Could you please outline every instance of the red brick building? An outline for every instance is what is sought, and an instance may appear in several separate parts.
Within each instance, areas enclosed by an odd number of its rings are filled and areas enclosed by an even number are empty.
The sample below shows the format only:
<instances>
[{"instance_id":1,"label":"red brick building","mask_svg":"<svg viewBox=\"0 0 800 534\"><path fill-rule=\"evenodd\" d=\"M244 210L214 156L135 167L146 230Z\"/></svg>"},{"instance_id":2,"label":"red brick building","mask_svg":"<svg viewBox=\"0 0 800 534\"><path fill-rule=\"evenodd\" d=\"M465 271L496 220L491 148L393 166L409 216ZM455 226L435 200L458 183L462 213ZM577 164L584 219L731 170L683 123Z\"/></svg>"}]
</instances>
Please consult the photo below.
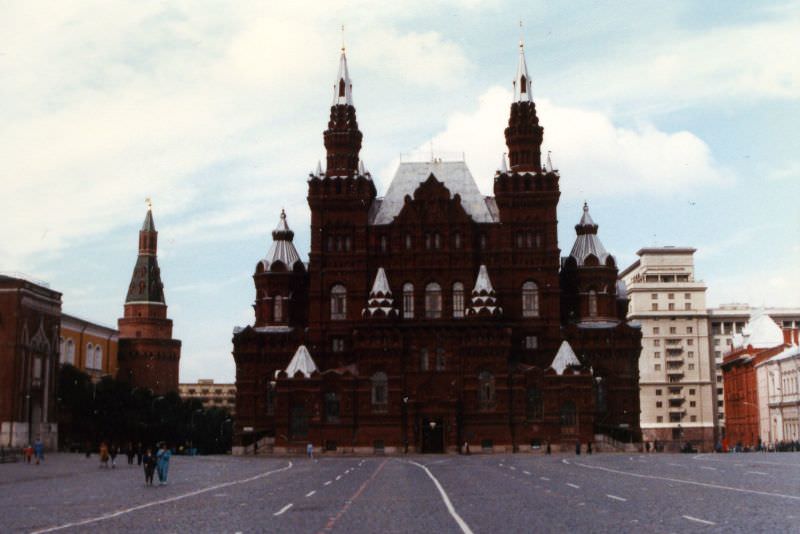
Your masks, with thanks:
<instances>
[{"instance_id":1,"label":"red brick building","mask_svg":"<svg viewBox=\"0 0 800 534\"><path fill-rule=\"evenodd\" d=\"M139 235L139 250L124 307L124 317L119 319L118 378L130 382L133 386L152 389L158 395L178 390L178 378L181 342L172 338L172 320L167 317L167 307L157 259L157 235L151 210L149 208Z\"/></svg>"},{"instance_id":2,"label":"red brick building","mask_svg":"<svg viewBox=\"0 0 800 534\"><path fill-rule=\"evenodd\" d=\"M20 278L0 275L0 447L17 447L32 443L40 437L47 448L56 448L59 428L56 422L56 376L59 359L59 333L61 317L61 293L51 289L43 283Z\"/></svg>"},{"instance_id":3,"label":"red brick building","mask_svg":"<svg viewBox=\"0 0 800 534\"><path fill-rule=\"evenodd\" d=\"M742 334L734 336L732 350L723 356L722 368L725 386L724 399L726 425L724 438L727 446L755 447L759 442L761 434L761 417L760 410L766 408L766 399L759 398L757 367L774 356L782 352L791 345L791 330L784 331L765 313L757 311L742 330Z\"/></svg>"},{"instance_id":4,"label":"red brick building","mask_svg":"<svg viewBox=\"0 0 800 534\"><path fill-rule=\"evenodd\" d=\"M307 265L299 258L284 212L273 234L273 245L255 270L255 324L234 330L234 357L237 368L237 440L240 446L266 436L278 451L303 449L308 441L335 451L455 451L466 441L474 448L520 450L547 441L572 447L602 432L626 439L639 440L638 365L641 333L626 322L627 296L617 285L617 265L598 240L597 229L585 205L571 254L562 260L556 236L560 173L541 163L542 131L531 94L531 83L521 50L506 136L510 166L504 161L494 177L494 196L483 197L464 161L402 162L385 195L379 198L372 178L358 158L362 142L344 50L341 56L335 96L324 138L328 166L308 176L308 200L311 211L311 248Z\"/></svg>"}]
</instances>

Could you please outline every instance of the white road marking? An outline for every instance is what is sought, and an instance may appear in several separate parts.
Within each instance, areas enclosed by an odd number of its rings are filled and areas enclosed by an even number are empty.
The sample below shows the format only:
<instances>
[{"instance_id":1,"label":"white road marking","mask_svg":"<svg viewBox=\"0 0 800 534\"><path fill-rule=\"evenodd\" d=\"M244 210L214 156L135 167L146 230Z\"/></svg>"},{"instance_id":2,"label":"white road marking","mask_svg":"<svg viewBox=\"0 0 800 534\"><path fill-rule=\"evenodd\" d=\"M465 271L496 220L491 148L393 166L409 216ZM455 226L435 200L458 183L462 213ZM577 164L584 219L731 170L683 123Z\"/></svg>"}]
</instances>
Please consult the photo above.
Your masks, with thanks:
<instances>
[{"instance_id":1,"label":"white road marking","mask_svg":"<svg viewBox=\"0 0 800 534\"><path fill-rule=\"evenodd\" d=\"M443 487L427 467L419 463L412 461L408 462L424 470L426 473L434 483L442 498L448 511L460 528L464 534L473 534L471 529L456 511Z\"/></svg>"},{"instance_id":2,"label":"white road marking","mask_svg":"<svg viewBox=\"0 0 800 534\"><path fill-rule=\"evenodd\" d=\"M707 466L701 466L700 469L709 470L717 470L716 468Z\"/></svg>"},{"instance_id":3,"label":"white road marking","mask_svg":"<svg viewBox=\"0 0 800 534\"><path fill-rule=\"evenodd\" d=\"M305 495L305 497L309 497L313 496L316 492L316 490L313 490L311 491Z\"/></svg>"},{"instance_id":4,"label":"white road marking","mask_svg":"<svg viewBox=\"0 0 800 534\"><path fill-rule=\"evenodd\" d=\"M765 472L755 471L748 471L744 474L750 474L763 475L767 475L769 474Z\"/></svg>"},{"instance_id":5,"label":"white road marking","mask_svg":"<svg viewBox=\"0 0 800 534\"><path fill-rule=\"evenodd\" d=\"M512 466L510 466L508 467L512 470L516 470L516 467Z\"/></svg>"},{"instance_id":6,"label":"white road marking","mask_svg":"<svg viewBox=\"0 0 800 534\"><path fill-rule=\"evenodd\" d=\"M282 468L262 473L243 479L218 484L176 496L151 502L120 510L92 518L73 522L34 531L30 534L42 534L68 528L90 524L117 517L125 514L155 506L181 500L187 498L223 488L254 481L292 468L293 464L290 460L287 466Z\"/></svg>"},{"instance_id":7,"label":"white road marking","mask_svg":"<svg viewBox=\"0 0 800 534\"><path fill-rule=\"evenodd\" d=\"M333 482L329 480L330 481L327 481L323 484L326 486L330 485Z\"/></svg>"},{"instance_id":8,"label":"white road marking","mask_svg":"<svg viewBox=\"0 0 800 534\"><path fill-rule=\"evenodd\" d=\"M541 475L540 479L546 481L550 481L550 478L542 476Z\"/></svg>"},{"instance_id":9,"label":"white road marking","mask_svg":"<svg viewBox=\"0 0 800 534\"><path fill-rule=\"evenodd\" d=\"M714 522L701 519L686 515L681 516L688 520L708 525L716 525L716 523Z\"/></svg>"},{"instance_id":10,"label":"white road marking","mask_svg":"<svg viewBox=\"0 0 800 534\"><path fill-rule=\"evenodd\" d=\"M625 502L627 502L627 499L622 497L616 496L611 494L607 494L607 498L608 497L611 499L620 501Z\"/></svg>"},{"instance_id":11,"label":"white road marking","mask_svg":"<svg viewBox=\"0 0 800 534\"><path fill-rule=\"evenodd\" d=\"M528 471L523 471L523 473L527 475L531 475L532 474Z\"/></svg>"},{"instance_id":12,"label":"white road marking","mask_svg":"<svg viewBox=\"0 0 800 534\"><path fill-rule=\"evenodd\" d=\"M335 478L336 481L340 480L342 477L341 475L337 475Z\"/></svg>"},{"instance_id":13,"label":"white road marking","mask_svg":"<svg viewBox=\"0 0 800 534\"><path fill-rule=\"evenodd\" d=\"M562 463L567 464L565 465L570 465L570 462L566 459L562 459Z\"/></svg>"},{"instance_id":14,"label":"white road marking","mask_svg":"<svg viewBox=\"0 0 800 534\"><path fill-rule=\"evenodd\" d=\"M566 483L566 485L576 489L580 489L580 486L575 484L570 483Z\"/></svg>"},{"instance_id":15,"label":"white road marking","mask_svg":"<svg viewBox=\"0 0 800 534\"><path fill-rule=\"evenodd\" d=\"M669 463L666 465L668 465L676 467L684 467L684 466L679 464L673 463Z\"/></svg>"},{"instance_id":16,"label":"white road marking","mask_svg":"<svg viewBox=\"0 0 800 534\"><path fill-rule=\"evenodd\" d=\"M275 516L279 516L281 515L290 509L293 505L293 503L290 503L286 505L278 511L273 514Z\"/></svg>"},{"instance_id":17,"label":"white road marking","mask_svg":"<svg viewBox=\"0 0 800 534\"><path fill-rule=\"evenodd\" d=\"M711 488L743 493L783 498L800 501L800 496L771 492L732 487L716 484L700 482L688 480L635 473L598 466L579 463L575 464L588 469L599 470L639 478L653 479Z\"/></svg>"},{"instance_id":18,"label":"white road marking","mask_svg":"<svg viewBox=\"0 0 800 534\"><path fill-rule=\"evenodd\" d=\"M504 467L504 464L503 463L499 463L498 466L500 467Z\"/></svg>"}]
</instances>

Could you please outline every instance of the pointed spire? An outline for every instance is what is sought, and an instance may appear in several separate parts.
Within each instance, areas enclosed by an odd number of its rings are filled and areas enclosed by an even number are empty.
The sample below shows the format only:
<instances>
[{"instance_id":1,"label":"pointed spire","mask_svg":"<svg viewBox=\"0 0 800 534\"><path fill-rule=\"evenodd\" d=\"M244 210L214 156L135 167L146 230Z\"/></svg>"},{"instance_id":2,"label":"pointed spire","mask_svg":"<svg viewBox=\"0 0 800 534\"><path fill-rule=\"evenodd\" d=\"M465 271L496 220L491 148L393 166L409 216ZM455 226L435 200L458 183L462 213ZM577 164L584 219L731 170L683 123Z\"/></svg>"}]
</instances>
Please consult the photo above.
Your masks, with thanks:
<instances>
[{"instance_id":1,"label":"pointed spire","mask_svg":"<svg viewBox=\"0 0 800 534\"><path fill-rule=\"evenodd\" d=\"M594 222L589 213L588 203L585 200L583 207L583 214L578 225L583 226L594 226L596 233L597 226Z\"/></svg>"},{"instance_id":2,"label":"pointed spire","mask_svg":"<svg viewBox=\"0 0 800 534\"><path fill-rule=\"evenodd\" d=\"M547 152L546 166L546 170L550 172L554 172L554 169L551 157L551 152L549 149Z\"/></svg>"},{"instance_id":3,"label":"pointed spire","mask_svg":"<svg viewBox=\"0 0 800 534\"><path fill-rule=\"evenodd\" d=\"M531 92L532 86L532 82L528 73L524 52L524 43L521 37L520 39L519 46L519 56L517 73L513 83L514 87L514 102L529 102L533 101Z\"/></svg>"},{"instance_id":4,"label":"pointed spire","mask_svg":"<svg viewBox=\"0 0 800 534\"><path fill-rule=\"evenodd\" d=\"M503 309L497 305L496 294L494 290L485 265L481 265L479 271L476 282L471 294L471 304L467 312L469 316L484 315L500 315Z\"/></svg>"},{"instance_id":5,"label":"pointed spire","mask_svg":"<svg viewBox=\"0 0 800 534\"><path fill-rule=\"evenodd\" d=\"M569 367L580 367L581 364L571 346L567 341L563 341L555 357L550 366L551 368L555 370L558 375L562 375L565 370Z\"/></svg>"},{"instance_id":6,"label":"pointed spire","mask_svg":"<svg viewBox=\"0 0 800 534\"><path fill-rule=\"evenodd\" d=\"M152 205L148 197L148 209L142 226L139 232L139 243L137 260L133 272L126 299L126 303L135 302L139 303L146 302L164 303L163 286L160 277L160 271L157 260L157 243L158 233L155 228L152 213Z\"/></svg>"},{"instance_id":7,"label":"pointed spire","mask_svg":"<svg viewBox=\"0 0 800 534\"><path fill-rule=\"evenodd\" d=\"M305 378L310 378L313 373L319 371L314 361L305 345L300 345L288 365L285 371L289 378L294 378L299 371Z\"/></svg>"},{"instance_id":8,"label":"pointed spire","mask_svg":"<svg viewBox=\"0 0 800 534\"><path fill-rule=\"evenodd\" d=\"M584 202L583 213L579 223L575 227L577 237L570 254L576 261L578 266L583 266L589 255L594 255L602 266L610 255L604 247L597 234L599 226L594 222L589 213L588 203Z\"/></svg>"},{"instance_id":9,"label":"pointed spire","mask_svg":"<svg viewBox=\"0 0 800 534\"><path fill-rule=\"evenodd\" d=\"M282 208L279 221L272 233L273 242L266 256L261 262L265 271L269 270L272 265L277 262L282 263L285 268L291 270L297 262L301 261L296 249L292 242L294 235L287 222L285 211Z\"/></svg>"},{"instance_id":10,"label":"pointed spire","mask_svg":"<svg viewBox=\"0 0 800 534\"><path fill-rule=\"evenodd\" d=\"M504 152L501 157L500 174L504 174L508 172L506 161L506 155Z\"/></svg>"},{"instance_id":11,"label":"pointed spire","mask_svg":"<svg viewBox=\"0 0 800 534\"><path fill-rule=\"evenodd\" d=\"M361 176L365 176L366 174L365 166L363 160L359 160L358 170L358 174Z\"/></svg>"},{"instance_id":12,"label":"pointed spire","mask_svg":"<svg viewBox=\"0 0 800 534\"><path fill-rule=\"evenodd\" d=\"M319 159L314 173L314 176L320 177L323 175L321 165L321 161L320 163Z\"/></svg>"},{"instance_id":13,"label":"pointed spire","mask_svg":"<svg viewBox=\"0 0 800 534\"><path fill-rule=\"evenodd\" d=\"M371 290L369 294L368 307L362 310L362 315L366 317L386 317L397 316L397 311L393 305L393 297L385 271L383 267L379 267Z\"/></svg>"},{"instance_id":14,"label":"pointed spire","mask_svg":"<svg viewBox=\"0 0 800 534\"><path fill-rule=\"evenodd\" d=\"M334 86L334 96L333 105L346 105L353 106L352 93L352 82L349 76L347 61L344 45L343 44L341 51L338 73Z\"/></svg>"}]
</instances>

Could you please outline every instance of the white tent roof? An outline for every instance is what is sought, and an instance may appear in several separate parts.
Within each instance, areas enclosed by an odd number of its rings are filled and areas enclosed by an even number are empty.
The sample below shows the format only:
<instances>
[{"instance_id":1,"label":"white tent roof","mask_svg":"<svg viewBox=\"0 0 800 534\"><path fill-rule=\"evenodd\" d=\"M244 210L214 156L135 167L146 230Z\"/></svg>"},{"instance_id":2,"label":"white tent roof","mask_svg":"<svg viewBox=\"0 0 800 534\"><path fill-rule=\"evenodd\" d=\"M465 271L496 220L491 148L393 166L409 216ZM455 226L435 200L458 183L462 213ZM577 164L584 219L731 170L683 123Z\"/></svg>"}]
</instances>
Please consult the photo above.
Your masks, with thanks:
<instances>
[{"instance_id":1,"label":"white tent roof","mask_svg":"<svg viewBox=\"0 0 800 534\"><path fill-rule=\"evenodd\" d=\"M758 348L771 348L785 343L783 333L779 325L762 309L753 312L748 323L742 330L742 337L735 340L740 342L740 346Z\"/></svg>"},{"instance_id":2,"label":"white tent roof","mask_svg":"<svg viewBox=\"0 0 800 534\"><path fill-rule=\"evenodd\" d=\"M570 366L580 366L581 364L570 345L567 341L563 341L550 367L555 370L557 374L562 375L565 369Z\"/></svg>"},{"instance_id":3,"label":"white tent roof","mask_svg":"<svg viewBox=\"0 0 800 534\"><path fill-rule=\"evenodd\" d=\"M286 369L286 373L290 378L295 376L298 371L302 373L304 377L309 378L313 372L318 371L317 367L305 345L300 345L291 360Z\"/></svg>"}]
</instances>

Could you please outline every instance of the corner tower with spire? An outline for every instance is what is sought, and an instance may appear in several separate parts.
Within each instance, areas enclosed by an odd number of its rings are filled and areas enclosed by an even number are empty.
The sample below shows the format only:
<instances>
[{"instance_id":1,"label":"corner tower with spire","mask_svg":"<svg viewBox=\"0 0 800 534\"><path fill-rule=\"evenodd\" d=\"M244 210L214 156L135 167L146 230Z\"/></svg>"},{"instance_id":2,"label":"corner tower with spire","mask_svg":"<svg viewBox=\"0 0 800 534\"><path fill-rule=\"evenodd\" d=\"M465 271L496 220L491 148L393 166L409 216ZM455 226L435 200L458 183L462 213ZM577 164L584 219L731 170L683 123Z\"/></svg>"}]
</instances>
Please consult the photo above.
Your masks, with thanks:
<instances>
[{"instance_id":1,"label":"corner tower with spire","mask_svg":"<svg viewBox=\"0 0 800 534\"><path fill-rule=\"evenodd\" d=\"M157 236L151 206L149 205L142 227L139 232L139 249L124 305L124 317L118 320L119 337L119 378L128 381L133 386L152 389L156 395L178 390L178 377L181 342L172 338L172 321L167 316L167 307L157 259Z\"/></svg>"}]
</instances>

